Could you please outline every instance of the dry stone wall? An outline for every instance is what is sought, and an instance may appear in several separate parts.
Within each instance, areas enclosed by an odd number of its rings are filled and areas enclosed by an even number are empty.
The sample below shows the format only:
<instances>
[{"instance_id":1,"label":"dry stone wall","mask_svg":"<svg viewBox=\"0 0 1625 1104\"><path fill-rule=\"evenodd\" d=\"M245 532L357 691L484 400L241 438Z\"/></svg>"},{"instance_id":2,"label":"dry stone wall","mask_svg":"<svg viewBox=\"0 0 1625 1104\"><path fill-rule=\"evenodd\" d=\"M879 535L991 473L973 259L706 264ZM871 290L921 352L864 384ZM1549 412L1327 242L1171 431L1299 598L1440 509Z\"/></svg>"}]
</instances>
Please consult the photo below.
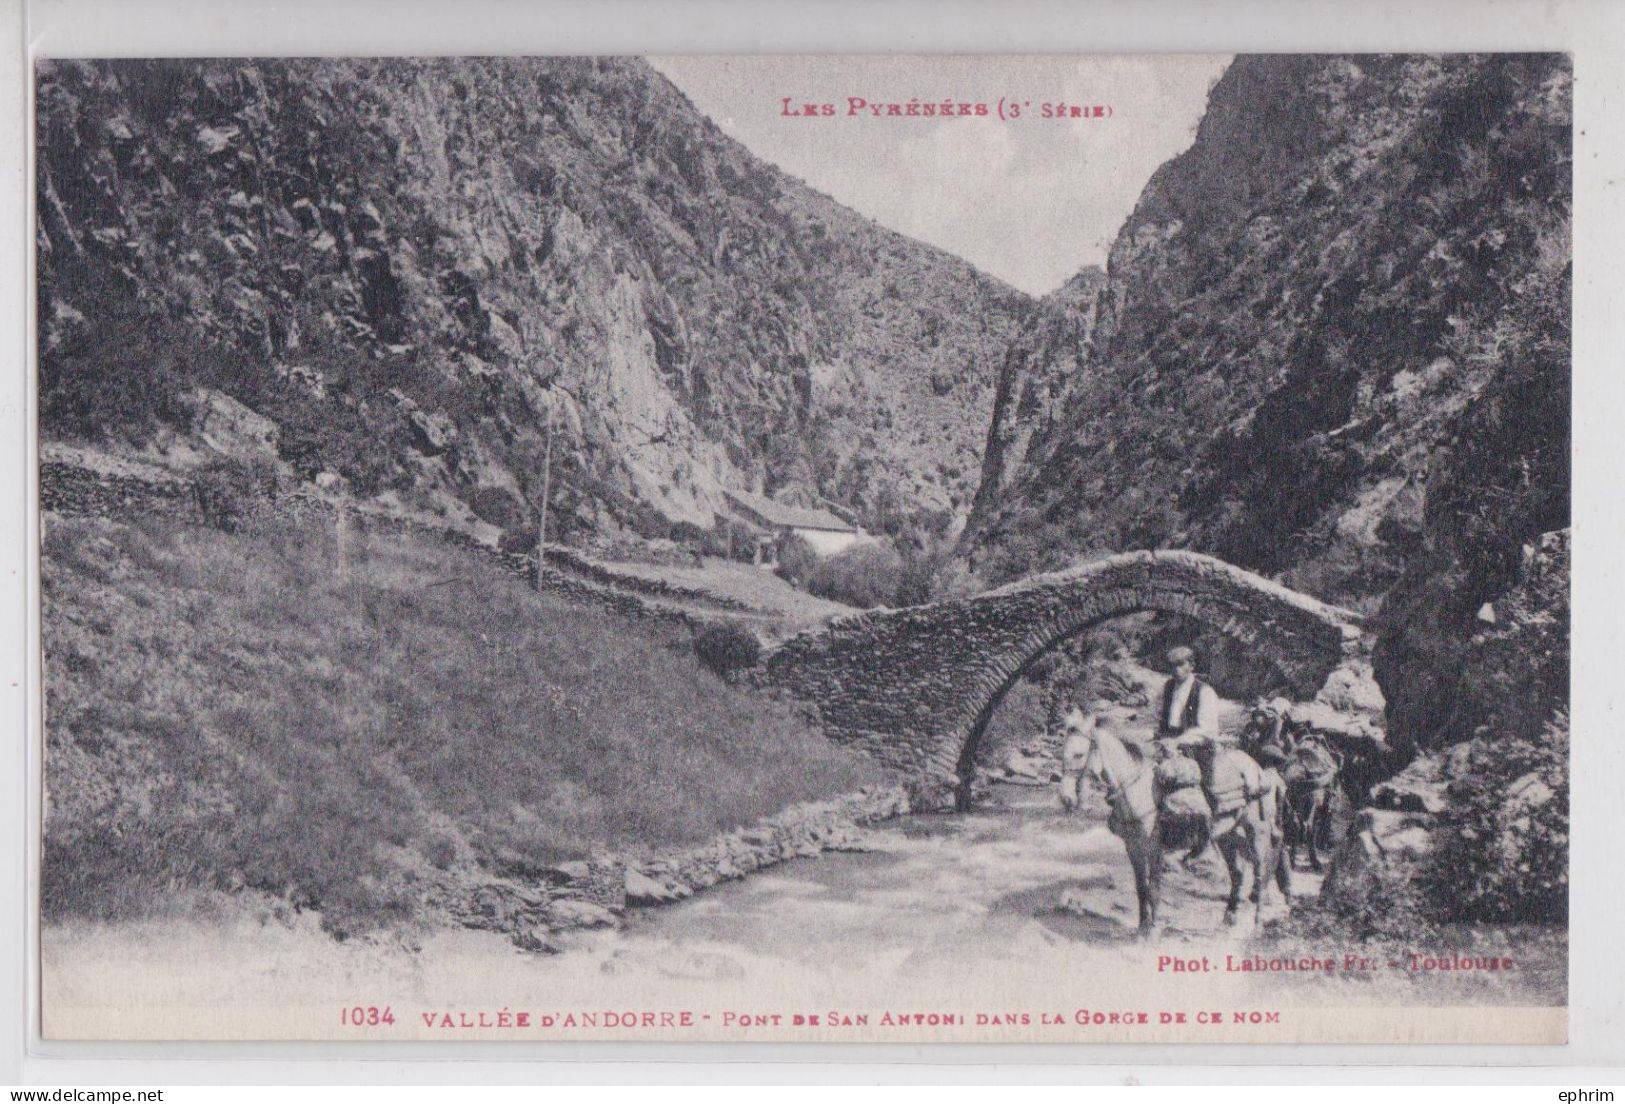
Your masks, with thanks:
<instances>
[{"instance_id":1,"label":"dry stone wall","mask_svg":"<svg viewBox=\"0 0 1625 1104\"><path fill-rule=\"evenodd\" d=\"M1339 667L1363 662L1364 646L1357 616L1210 557L1183 551L1131 552L1060 572L1035 576L976 597L898 610L877 610L837 619L792 638L765 655L756 675L761 684L781 688L810 704L833 739L857 745L914 783L916 806L939 803L958 789L973 738L997 701L1028 665L1059 641L1109 619L1144 610L1194 617L1235 637L1275 664L1300 696L1313 697Z\"/></svg>"},{"instance_id":2,"label":"dry stone wall","mask_svg":"<svg viewBox=\"0 0 1625 1104\"><path fill-rule=\"evenodd\" d=\"M41 510L112 517L135 517L147 512L158 512L194 523L203 522L191 482L179 479L158 479L95 469L75 464L43 459L40 465L39 497Z\"/></svg>"}]
</instances>

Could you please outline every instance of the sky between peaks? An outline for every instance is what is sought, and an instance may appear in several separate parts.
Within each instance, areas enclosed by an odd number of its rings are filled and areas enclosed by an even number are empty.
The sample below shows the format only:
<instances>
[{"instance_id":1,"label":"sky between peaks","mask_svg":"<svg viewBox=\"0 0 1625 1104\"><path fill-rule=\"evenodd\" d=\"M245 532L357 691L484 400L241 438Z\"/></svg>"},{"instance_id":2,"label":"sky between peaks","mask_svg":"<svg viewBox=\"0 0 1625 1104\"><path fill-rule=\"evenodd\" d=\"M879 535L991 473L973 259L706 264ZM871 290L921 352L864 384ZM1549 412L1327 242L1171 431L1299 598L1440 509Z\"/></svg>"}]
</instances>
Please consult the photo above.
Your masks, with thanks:
<instances>
[{"instance_id":1,"label":"sky between peaks","mask_svg":"<svg viewBox=\"0 0 1625 1104\"><path fill-rule=\"evenodd\" d=\"M652 57L648 60L721 128L755 154L883 225L958 255L990 274L1034 295L1052 291L1086 264L1104 264L1111 243L1153 171L1192 144L1209 92L1230 61L1230 55L737 55ZM872 103L957 102L1020 104L1022 117L903 117L847 115L848 97L861 97ZM1110 118L1044 119L1039 109L1043 103L1111 107ZM834 103L834 117L785 117L782 102L787 95L793 103Z\"/></svg>"}]
</instances>

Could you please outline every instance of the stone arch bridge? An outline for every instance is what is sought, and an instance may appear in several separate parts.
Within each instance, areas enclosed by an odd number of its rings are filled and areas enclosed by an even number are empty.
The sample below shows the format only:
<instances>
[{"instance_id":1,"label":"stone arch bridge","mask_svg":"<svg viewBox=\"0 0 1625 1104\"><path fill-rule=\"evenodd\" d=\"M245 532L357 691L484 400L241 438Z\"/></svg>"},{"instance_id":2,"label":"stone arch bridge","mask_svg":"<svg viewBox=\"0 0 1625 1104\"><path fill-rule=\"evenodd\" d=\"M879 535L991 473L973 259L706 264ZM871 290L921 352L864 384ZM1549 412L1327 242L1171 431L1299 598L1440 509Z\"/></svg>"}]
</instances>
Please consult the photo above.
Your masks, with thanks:
<instances>
[{"instance_id":1,"label":"stone arch bridge","mask_svg":"<svg viewBox=\"0 0 1625 1104\"><path fill-rule=\"evenodd\" d=\"M896 610L876 610L840 617L788 639L764 656L756 676L764 685L780 687L814 707L825 730L837 741L857 745L912 782L922 804L946 804L968 774L976 741L1000 699L1031 664L1060 641L1113 618L1148 610L1184 615L1220 629L1271 662L1300 698L1313 698L1336 669L1362 660L1364 648L1358 617L1217 559L1184 550L1124 553L1059 572L1037 575L974 597Z\"/></svg>"}]
</instances>

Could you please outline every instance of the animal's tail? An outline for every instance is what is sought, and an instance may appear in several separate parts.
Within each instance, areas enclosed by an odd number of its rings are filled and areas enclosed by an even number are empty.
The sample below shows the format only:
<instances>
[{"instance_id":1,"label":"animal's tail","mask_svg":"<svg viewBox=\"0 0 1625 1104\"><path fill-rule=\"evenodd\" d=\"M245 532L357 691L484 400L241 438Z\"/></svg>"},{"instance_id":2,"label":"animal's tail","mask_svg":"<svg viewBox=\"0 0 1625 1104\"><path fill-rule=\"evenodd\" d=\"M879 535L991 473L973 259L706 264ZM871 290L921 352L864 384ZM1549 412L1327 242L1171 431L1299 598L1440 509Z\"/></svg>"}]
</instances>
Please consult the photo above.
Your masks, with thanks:
<instances>
[{"instance_id":1,"label":"animal's tail","mask_svg":"<svg viewBox=\"0 0 1625 1104\"><path fill-rule=\"evenodd\" d=\"M1275 870L1275 880L1284 899L1290 902L1291 894L1291 864L1288 849L1278 841L1275 850L1276 859Z\"/></svg>"},{"instance_id":2,"label":"animal's tail","mask_svg":"<svg viewBox=\"0 0 1625 1104\"><path fill-rule=\"evenodd\" d=\"M1290 793L1284 782L1277 777L1272 787L1274 799L1273 817L1269 821L1275 858L1275 878L1284 900L1291 902L1291 852L1287 844L1297 814L1290 799Z\"/></svg>"}]
</instances>

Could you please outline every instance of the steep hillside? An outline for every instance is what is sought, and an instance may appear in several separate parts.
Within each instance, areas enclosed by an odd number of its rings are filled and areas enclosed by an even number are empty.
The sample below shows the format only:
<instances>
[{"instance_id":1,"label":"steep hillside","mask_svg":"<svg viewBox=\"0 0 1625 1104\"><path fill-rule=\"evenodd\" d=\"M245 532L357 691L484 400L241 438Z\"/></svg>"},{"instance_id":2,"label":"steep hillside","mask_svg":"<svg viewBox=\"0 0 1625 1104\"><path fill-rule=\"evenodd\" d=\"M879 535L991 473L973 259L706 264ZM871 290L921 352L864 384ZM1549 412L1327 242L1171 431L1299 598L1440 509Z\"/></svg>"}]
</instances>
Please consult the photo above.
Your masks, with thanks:
<instances>
[{"instance_id":1,"label":"steep hillside","mask_svg":"<svg viewBox=\"0 0 1625 1104\"><path fill-rule=\"evenodd\" d=\"M1158 170L1115 243L1088 341L1089 305L1074 306L1072 339L1007 360L1000 395L1042 390L1045 403L1000 403L985 463L998 491L979 496L961 550L990 582L1061 564L1085 552L1154 546L1197 547L1329 599L1381 612L1378 666L1394 720L1424 742L1440 729L1455 656L1481 627L1474 614L1516 581L1525 545L1568 523L1570 137L1569 62L1559 55L1489 57L1240 57L1215 87L1193 148Z\"/></svg>"},{"instance_id":2,"label":"steep hillside","mask_svg":"<svg viewBox=\"0 0 1625 1104\"><path fill-rule=\"evenodd\" d=\"M1084 550L1164 545L1195 546L1335 599L1367 603L1387 590L1422 544L1429 478L1490 384L1511 372L1521 332L1541 333L1566 343L1570 187L1568 68L1563 57L1240 58L1216 86L1193 148L1158 170L1114 245L1091 341L1051 350L1039 372L1063 387L1050 403L1001 407L990 441L1028 441L1018 457L1004 459L1006 492L979 501L967 548L994 579L1058 564ZM1566 408L1554 403L1496 451L1530 460L1546 495L1534 532L1558 527L1566 509ZM1005 372L1030 375L1029 359L1015 357ZM1006 378L1002 391L1033 386Z\"/></svg>"},{"instance_id":3,"label":"steep hillside","mask_svg":"<svg viewBox=\"0 0 1625 1104\"><path fill-rule=\"evenodd\" d=\"M711 526L722 488L761 486L807 500L822 495L879 521L903 505L947 508L968 503L993 397L995 365L1026 298L947 255L874 225L749 155L638 59L49 61L37 69L42 432L47 439L97 439L177 465L205 463L221 444L206 421L267 418L258 445L297 476L426 512L513 529L534 523L548 420L557 423L550 529L566 538L626 528L647 534Z\"/></svg>"},{"instance_id":4,"label":"steep hillside","mask_svg":"<svg viewBox=\"0 0 1625 1104\"><path fill-rule=\"evenodd\" d=\"M986 517L1000 501L1020 469L1035 432L1057 420L1058 406L1068 392L1071 376L1085 356L1096 315L1096 305L1105 274L1097 266L1089 266L1031 307L1007 350L998 381L989 434L983 454L981 477L971 509L973 518Z\"/></svg>"}]
</instances>

